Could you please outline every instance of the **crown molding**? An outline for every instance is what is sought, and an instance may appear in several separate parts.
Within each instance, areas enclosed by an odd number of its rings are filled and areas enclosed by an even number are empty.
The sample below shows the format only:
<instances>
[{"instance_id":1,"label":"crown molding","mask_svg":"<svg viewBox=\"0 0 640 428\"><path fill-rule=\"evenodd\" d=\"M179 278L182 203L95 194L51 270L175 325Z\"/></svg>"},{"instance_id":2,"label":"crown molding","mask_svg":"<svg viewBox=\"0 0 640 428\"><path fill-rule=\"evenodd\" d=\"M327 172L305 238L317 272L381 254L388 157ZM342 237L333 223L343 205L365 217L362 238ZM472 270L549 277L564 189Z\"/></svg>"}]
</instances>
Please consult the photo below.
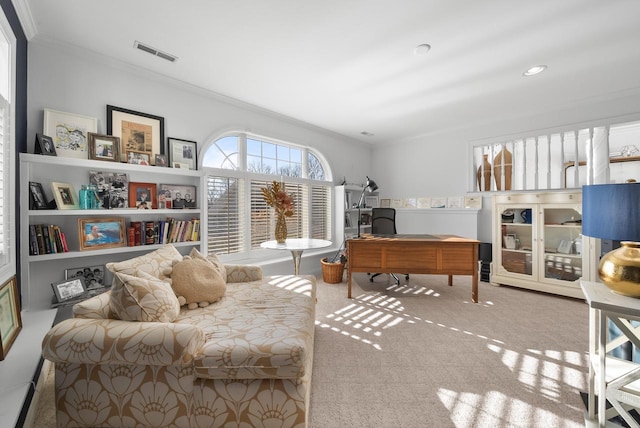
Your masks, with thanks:
<instances>
[{"instance_id":1,"label":"crown molding","mask_svg":"<svg viewBox=\"0 0 640 428\"><path fill-rule=\"evenodd\" d=\"M27 0L11 0L21 25L27 41L29 41L38 34L37 27L33 18L30 7Z\"/></svg>"}]
</instances>

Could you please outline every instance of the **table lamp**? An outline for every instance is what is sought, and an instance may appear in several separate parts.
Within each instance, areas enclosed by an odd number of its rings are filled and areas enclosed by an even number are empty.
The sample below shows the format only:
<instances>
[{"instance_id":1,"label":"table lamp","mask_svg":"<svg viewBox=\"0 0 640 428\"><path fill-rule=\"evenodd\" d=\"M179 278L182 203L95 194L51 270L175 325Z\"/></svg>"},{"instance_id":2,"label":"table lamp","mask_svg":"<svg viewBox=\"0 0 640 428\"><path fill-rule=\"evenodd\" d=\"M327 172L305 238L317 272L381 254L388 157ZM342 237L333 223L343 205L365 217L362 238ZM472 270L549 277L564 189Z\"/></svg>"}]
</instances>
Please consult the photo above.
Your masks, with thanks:
<instances>
[{"instance_id":1,"label":"table lamp","mask_svg":"<svg viewBox=\"0 0 640 428\"><path fill-rule=\"evenodd\" d=\"M640 297L640 183L634 183L594 185L583 186L582 199L582 235L603 239L621 241L621 247L609 252L602 257L599 264L598 271L601 281L616 293L632 297Z\"/></svg>"},{"instance_id":2,"label":"table lamp","mask_svg":"<svg viewBox=\"0 0 640 428\"><path fill-rule=\"evenodd\" d=\"M372 192L378 189L377 184L367 176L367 179L360 198L358 204L358 238L360 237L361 227L361 216L360 209L362 208L364 197L366 192Z\"/></svg>"}]
</instances>

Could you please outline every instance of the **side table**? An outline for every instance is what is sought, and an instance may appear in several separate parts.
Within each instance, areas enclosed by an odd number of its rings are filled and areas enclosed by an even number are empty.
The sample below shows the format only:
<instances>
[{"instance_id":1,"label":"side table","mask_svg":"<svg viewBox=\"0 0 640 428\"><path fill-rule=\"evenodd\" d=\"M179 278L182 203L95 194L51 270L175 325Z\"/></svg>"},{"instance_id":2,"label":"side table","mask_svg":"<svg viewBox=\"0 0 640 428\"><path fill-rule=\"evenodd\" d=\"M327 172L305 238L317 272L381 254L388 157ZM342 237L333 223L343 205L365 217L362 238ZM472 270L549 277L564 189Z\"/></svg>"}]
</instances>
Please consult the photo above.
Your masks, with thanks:
<instances>
[{"instance_id":1,"label":"side table","mask_svg":"<svg viewBox=\"0 0 640 428\"><path fill-rule=\"evenodd\" d=\"M287 250L291 251L294 263L294 274L298 276L301 256L304 250L324 248L329 246L333 243L327 240L307 238L289 238L283 243L279 243L275 240L263 242L260 246L267 249L282 250Z\"/></svg>"},{"instance_id":2,"label":"side table","mask_svg":"<svg viewBox=\"0 0 640 428\"><path fill-rule=\"evenodd\" d=\"M629 413L629 408L640 408L640 364L616 358L606 354L627 341L631 341L634 346L640 348L640 326L634 327L630 320L640 320L640 299L623 296L615 293L601 283L581 281L581 286L589 306L589 385L587 422L594 423L597 414L598 427L605 427L609 419L619 414L629 426L639 428L639 424ZM622 334L614 339L607 340L607 325L609 320L619 328ZM610 402L612 407L606 410L606 401ZM596 412L596 395L598 398Z\"/></svg>"}]
</instances>

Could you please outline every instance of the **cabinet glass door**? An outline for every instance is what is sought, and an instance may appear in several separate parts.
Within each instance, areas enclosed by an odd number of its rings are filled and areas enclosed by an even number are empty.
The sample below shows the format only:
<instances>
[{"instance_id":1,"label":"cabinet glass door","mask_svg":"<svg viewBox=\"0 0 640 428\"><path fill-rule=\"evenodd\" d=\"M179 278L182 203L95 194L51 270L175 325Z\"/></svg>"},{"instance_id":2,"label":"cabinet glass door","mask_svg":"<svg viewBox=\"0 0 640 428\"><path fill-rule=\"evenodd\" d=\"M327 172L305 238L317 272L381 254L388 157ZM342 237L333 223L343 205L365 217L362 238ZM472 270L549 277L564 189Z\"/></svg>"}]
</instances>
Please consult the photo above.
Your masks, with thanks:
<instances>
[{"instance_id":1,"label":"cabinet glass door","mask_svg":"<svg viewBox=\"0 0 640 428\"><path fill-rule=\"evenodd\" d=\"M499 211L501 228L501 232L500 236L501 242L501 267L508 272L516 274L531 276L533 275L532 268L533 262L532 258L533 252L533 224L534 220L532 208L527 206L517 207L510 206L507 208L502 206Z\"/></svg>"},{"instance_id":2,"label":"cabinet glass door","mask_svg":"<svg viewBox=\"0 0 640 428\"><path fill-rule=\"evenodd\" d=\"M574 282L582 277L582 252L581 215L579 206L569 208L565 207L543 207L543 217L542 241L544 245L544 278L561 281Z\"/></svg>"}]
</instances>

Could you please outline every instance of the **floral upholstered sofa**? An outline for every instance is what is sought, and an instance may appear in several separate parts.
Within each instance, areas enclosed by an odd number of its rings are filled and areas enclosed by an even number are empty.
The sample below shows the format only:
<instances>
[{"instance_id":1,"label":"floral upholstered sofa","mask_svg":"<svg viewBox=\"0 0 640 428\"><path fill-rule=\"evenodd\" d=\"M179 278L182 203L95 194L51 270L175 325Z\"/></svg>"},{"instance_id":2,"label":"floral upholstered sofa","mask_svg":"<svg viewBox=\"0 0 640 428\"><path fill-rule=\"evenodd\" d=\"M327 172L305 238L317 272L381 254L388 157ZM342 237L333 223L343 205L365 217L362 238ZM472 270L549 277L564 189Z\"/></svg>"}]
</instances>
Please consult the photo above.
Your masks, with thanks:
<instances>
[{"instance_id":1,"label":"floral upholstered sofa","mask_svg":"<svg viewBox=\"0 0 640 428\"><path fill-rule=\"evenodd\" d=\"M183 256L170 245L143 256L106 266L115 274L111 291L75 305L74 317L56 325L47 333L42 346L44 358L55 363L57 427L306 427L308 418L313 352L315 305L315 278L311 276L281 276L263 277L261 267L241 265L220 265L226 278L226 291L221 299L207 306L191 309L173 302L168 271Z\"/></svg>"}]
</instances>

